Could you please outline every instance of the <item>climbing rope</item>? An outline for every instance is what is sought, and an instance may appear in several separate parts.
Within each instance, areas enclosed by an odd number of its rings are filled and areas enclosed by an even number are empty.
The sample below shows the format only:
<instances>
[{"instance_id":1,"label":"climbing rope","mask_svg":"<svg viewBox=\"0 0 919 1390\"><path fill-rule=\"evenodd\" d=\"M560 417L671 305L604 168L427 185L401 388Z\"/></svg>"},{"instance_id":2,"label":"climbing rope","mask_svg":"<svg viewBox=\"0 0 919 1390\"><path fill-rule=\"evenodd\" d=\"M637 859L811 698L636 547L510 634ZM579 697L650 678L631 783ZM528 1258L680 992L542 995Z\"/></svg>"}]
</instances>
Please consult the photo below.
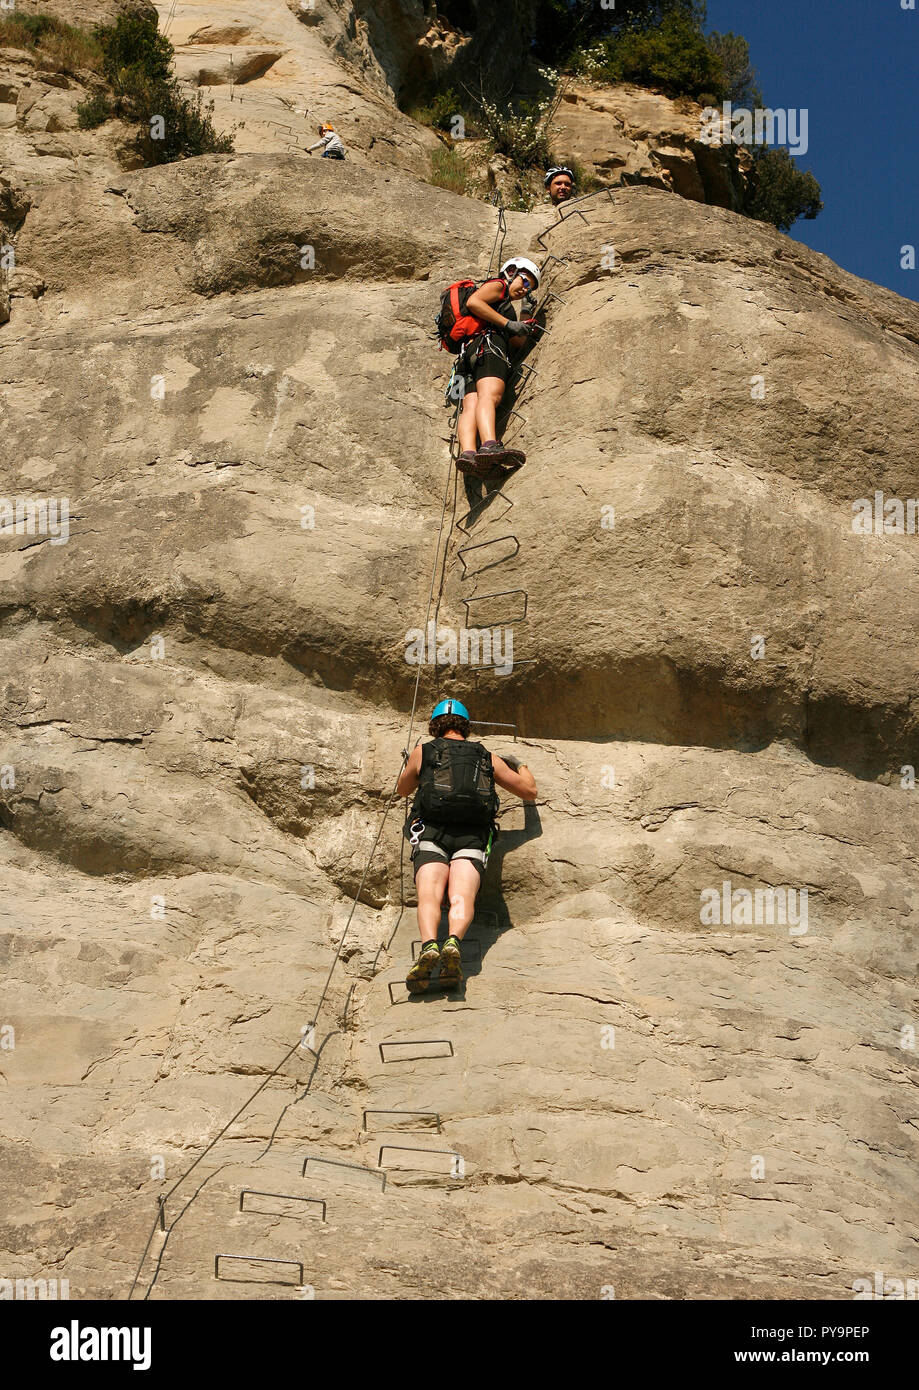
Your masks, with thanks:
<instances>
[{"instance_id":1,"label":"climbing rope","mask_svg":"<svg viewBox=\"0 0 919 1390\"><path fill-rule=\"evenodd\" d=\"M495 238L488 266L486 278L491 277L493 264L497 268L501 262L506 234L506 222L505 211L500 193L496 195L499 215Z\"/></svg>"}]
</instances>

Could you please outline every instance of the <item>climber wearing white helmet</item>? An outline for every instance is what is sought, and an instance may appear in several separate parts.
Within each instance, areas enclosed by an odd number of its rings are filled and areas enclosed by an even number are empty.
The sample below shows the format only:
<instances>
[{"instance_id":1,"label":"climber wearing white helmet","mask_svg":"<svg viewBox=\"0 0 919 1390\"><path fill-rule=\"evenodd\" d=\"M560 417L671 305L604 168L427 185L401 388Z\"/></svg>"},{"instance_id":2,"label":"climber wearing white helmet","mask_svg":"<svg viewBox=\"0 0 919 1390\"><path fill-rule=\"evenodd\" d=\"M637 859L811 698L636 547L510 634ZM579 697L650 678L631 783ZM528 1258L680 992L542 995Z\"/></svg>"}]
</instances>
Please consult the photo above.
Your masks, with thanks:
<instances>
[{"instance_id":1,"label":"climber wearing white helmet","mask_svg":"<svg viewBox=\"0 0 919 1390\"><path fill-rule=\"evenodd\" d=\"M324 122L317 127L320 139L306 150L310 154L320 147L324 148L322 158L345 159L345 151L343 142L330 123Z\"/></svg>"},{"instance_id":2,"label":"climber wearing white helmet","mask_svg":"<svg viewBox=\"0 0 919 1390\"><path fill-rule=\"evenodd\" d=\"M575 177L573 171L566 166L553 166L547 170L544 180L544 185L547 190L549 200L556 206L572 197L575 187Z\"/></svg>"},{"instance_id":3,"label":"climber wearing white helmet","mask_svg":"<svg viewBox=\"0 0 919 1390\"><path fill-rule=\"evenodd\" d=\"M446 697L433 708L429 728L433 741L416 746L398 778L397 791L401 797L416 793L404 833L411 844L416 887L421 950L405 981L411 994L426 992L432 972L439 967L438 985L449 989L463 982L460 944L473 917L476 898L496 832L495 818L498 808L495 784L529 802L536 801L537 787L531 771L513 756L492 754L480 743L468 740L471 730L469 712L459 700ZM437 937L445 890L449 898L449 933L441 949Z\"/></svg>"},{"instance_id":4,"label":"climber wearing white helmet","mask_svg":"<svg viewBox=\"0 0 919 1390\"><path fill-rule=\"evenodd\" d=\"M478 326L465 340L460 351L456 370L463 387L463 400L457 426L460 451L456 465L461 471L485 478L497 465L514 470L526 461L521 451L506 447L496 436L496 416L511 369L509 350L525 348L539 328L533 319L520 320L510 310L512 303L535 291L539 284L540 272L535 263L526 257L516 257L502 264L497 278L487 280L468 295L464 308ZM476 449L477 436L482 442Z\"/></svg>"}]
</instances>

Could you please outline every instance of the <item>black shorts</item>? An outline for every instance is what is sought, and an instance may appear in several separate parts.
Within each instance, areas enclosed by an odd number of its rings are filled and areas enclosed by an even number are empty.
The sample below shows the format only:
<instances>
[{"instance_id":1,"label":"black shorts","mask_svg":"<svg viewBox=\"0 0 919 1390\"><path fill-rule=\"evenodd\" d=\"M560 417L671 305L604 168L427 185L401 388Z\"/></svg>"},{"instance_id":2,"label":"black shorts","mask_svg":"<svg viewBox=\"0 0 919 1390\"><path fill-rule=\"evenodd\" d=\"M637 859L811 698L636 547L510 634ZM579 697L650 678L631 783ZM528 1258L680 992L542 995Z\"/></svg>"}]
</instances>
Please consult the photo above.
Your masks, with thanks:
<instances>
[{"instance_id":1,"label":"black shorts","mask_svg":"<svg viewBox=\"0 0 919 1390\"><path fill-rule=\"evenodd\" d=\"M461 360L457 373L463 383L463 394L470 394L476 391L478 381L484 377L496 377L506 383L511 372L511 366L508 357L486 345L481 352L471 349Z\"/></svg>"},{"instance_id":2,"label":"black shorts","mask_svg":"<svg viewBox=\"0 0 919 1390\"><path fill-rule=\"evenodd\" d=\"M456 859L468 859L478 870L480 877L484 876L494 832L490 826L485 828L471 828L453 827L449 830L439 827L425 827L419 832L419 840L411 852L414 876L422 865L430 863L448 864Z\"/></svg>"}]
</instances>

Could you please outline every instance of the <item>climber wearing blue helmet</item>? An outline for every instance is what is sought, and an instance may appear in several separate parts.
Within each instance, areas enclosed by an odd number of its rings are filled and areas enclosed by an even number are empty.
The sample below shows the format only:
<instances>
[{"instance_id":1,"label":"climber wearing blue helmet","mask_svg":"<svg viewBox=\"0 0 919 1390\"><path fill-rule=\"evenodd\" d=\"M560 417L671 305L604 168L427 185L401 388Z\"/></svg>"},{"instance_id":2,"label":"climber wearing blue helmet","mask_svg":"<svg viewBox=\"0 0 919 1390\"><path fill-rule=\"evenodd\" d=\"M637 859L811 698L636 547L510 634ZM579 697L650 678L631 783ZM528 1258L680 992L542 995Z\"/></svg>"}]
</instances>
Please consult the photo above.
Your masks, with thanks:
<instances>
[{"instance_id":1,"label":"climber wearing blue helmet","mask_svg":"<svg viewBox=\"0 0 919 1390\"><path fill-rule=\"evenodd\" d=\"M498 807L495 785L533 802L538 794L535 781L529 770L515 758L491 754L482 744L469 741L470 721L468 710L460 701L450 698L440 701L433 709L429 726L432 741L415 747L396 784L399 796L416 794L405 832L411 844L418 903L418 923L423 949L405 979L410 993L424 992L439 964L438 985L452 989L463 981L460 944L473 917L476 896L483 877L495 832L495 818ZM449 898L449 935L440 949L437 935L445 889Z\"/></svg>"}]
</instances>

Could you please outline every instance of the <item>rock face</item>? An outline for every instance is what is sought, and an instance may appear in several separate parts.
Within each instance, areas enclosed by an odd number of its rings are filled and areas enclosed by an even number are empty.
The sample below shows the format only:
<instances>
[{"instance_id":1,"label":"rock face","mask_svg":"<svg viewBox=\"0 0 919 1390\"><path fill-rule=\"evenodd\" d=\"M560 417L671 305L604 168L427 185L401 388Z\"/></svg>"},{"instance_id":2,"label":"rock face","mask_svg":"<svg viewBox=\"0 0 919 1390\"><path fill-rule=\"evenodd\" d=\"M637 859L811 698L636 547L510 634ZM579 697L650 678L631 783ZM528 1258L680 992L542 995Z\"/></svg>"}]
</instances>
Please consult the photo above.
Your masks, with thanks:
<instances>
[{"instance_id":1,"label":"rock face","mask_svg":"<svg viewBox=\"0 0 919 1390\"><path fill-rule=\"evenodd\" d=\"M168 0L158 6L161 23L176 49L176 73L214 103L214 121L219 130L231 130L239 152L296 152L300 155L317 140L317 122L329 119L344 139L350 159L358 164L391 165L424 178L429 174L431 152L439 147L436 135L395 109L386 71L397 81L397 62L402 63L412 45L420 45L430 27L419 0L393 0L386 12L400 15L400 24L390 23L375 5L373 17L361 20L349 4L333 5L325 0L301 6L298 0L252 0L241 17L238 6L202 0ZM389 36L378 61L368 37L370 31Z\"/></svg>"},{"instance_id":2,"label":"rock face","mask_svg":"<svg viewBox=\"0 0 919 1390\"><path fill-rule=\"evenodd\" d=\"M684 198L737 210L741 207L745 177L752 162L748 151L740 147L714 147L699 140L701 107L689 98L674 99L625 83L601 89L574 82L567 91L557 119L561 133L557 142L603 183L611 186L643 184L675 192Z\"/></svg>"},{"instance_id":3,"label":"rock face","mask_svg":"<svg viewBox=\"0 0 919 1390\"><path fill-rule=\"evenodd\" d=\"M456 82L466 79L478 90L479 80L488 91L512 88L526 68L533 25L533 6L530 0L510 0L498 7L489 0L448 0L435 5L425 0L322 0L287 0L287 5L301 23L316 31L338 59L357 71L382 94L403 104L421 96L432 81L440 79Z\"/></svg>"},{"instance_id":4,"label":"rock face","mask_svg":"<svg viewBox=\"0 0 919 1390\"><path fill-rule=\"evenodd\" d=\"M152 20L158 16L156 6L148 0L15 0L15 11L24 15L51 15L71 25L84 28L115 23L120 15L132 15Z\"/></svg>"},{"instance_id":5,"label":"rock face","mask_svg":"<svg viewBox=\"0 0 919 1390\"><path fill-rule=\"evenodd\" d=\"M853 532L857 498L915 498L919 309L761 225L655 188L621 187L556 216L509 214L502 245L493 208L425 185L407 168L245 150L152 170L119 171L108 133L59 132L65 153L39 154L36 135L17 125L0 210L17 250L10 318L0 331L0 614L0 924L4 955L1 1277L67 1277L72 1297L125 1297L133 1281L153 1298L227 1298L320 1297L531 1297L846 1298L871 1270L916 1277L916 962L917 731L912 644L919 592L915 534ZM463 995L404 998L415 916L394 778L437 696L464 697L494 750L516 749L538 777L538 807L506 806L467 956ZM549 333L532 354L506 431L528 452L527 466L489 498L451 474L445 360L430 339L440 287L519 251L545 262ZM443 650L474 626L480 663L411 665L413 630L435 619ZM218 28L233 17L202 3L181 22ZM305 1266L224 1264L213 1278L217 1250ZM167 1228L142 1256L164 1193Z\"/></svg>"}]
</instances>

